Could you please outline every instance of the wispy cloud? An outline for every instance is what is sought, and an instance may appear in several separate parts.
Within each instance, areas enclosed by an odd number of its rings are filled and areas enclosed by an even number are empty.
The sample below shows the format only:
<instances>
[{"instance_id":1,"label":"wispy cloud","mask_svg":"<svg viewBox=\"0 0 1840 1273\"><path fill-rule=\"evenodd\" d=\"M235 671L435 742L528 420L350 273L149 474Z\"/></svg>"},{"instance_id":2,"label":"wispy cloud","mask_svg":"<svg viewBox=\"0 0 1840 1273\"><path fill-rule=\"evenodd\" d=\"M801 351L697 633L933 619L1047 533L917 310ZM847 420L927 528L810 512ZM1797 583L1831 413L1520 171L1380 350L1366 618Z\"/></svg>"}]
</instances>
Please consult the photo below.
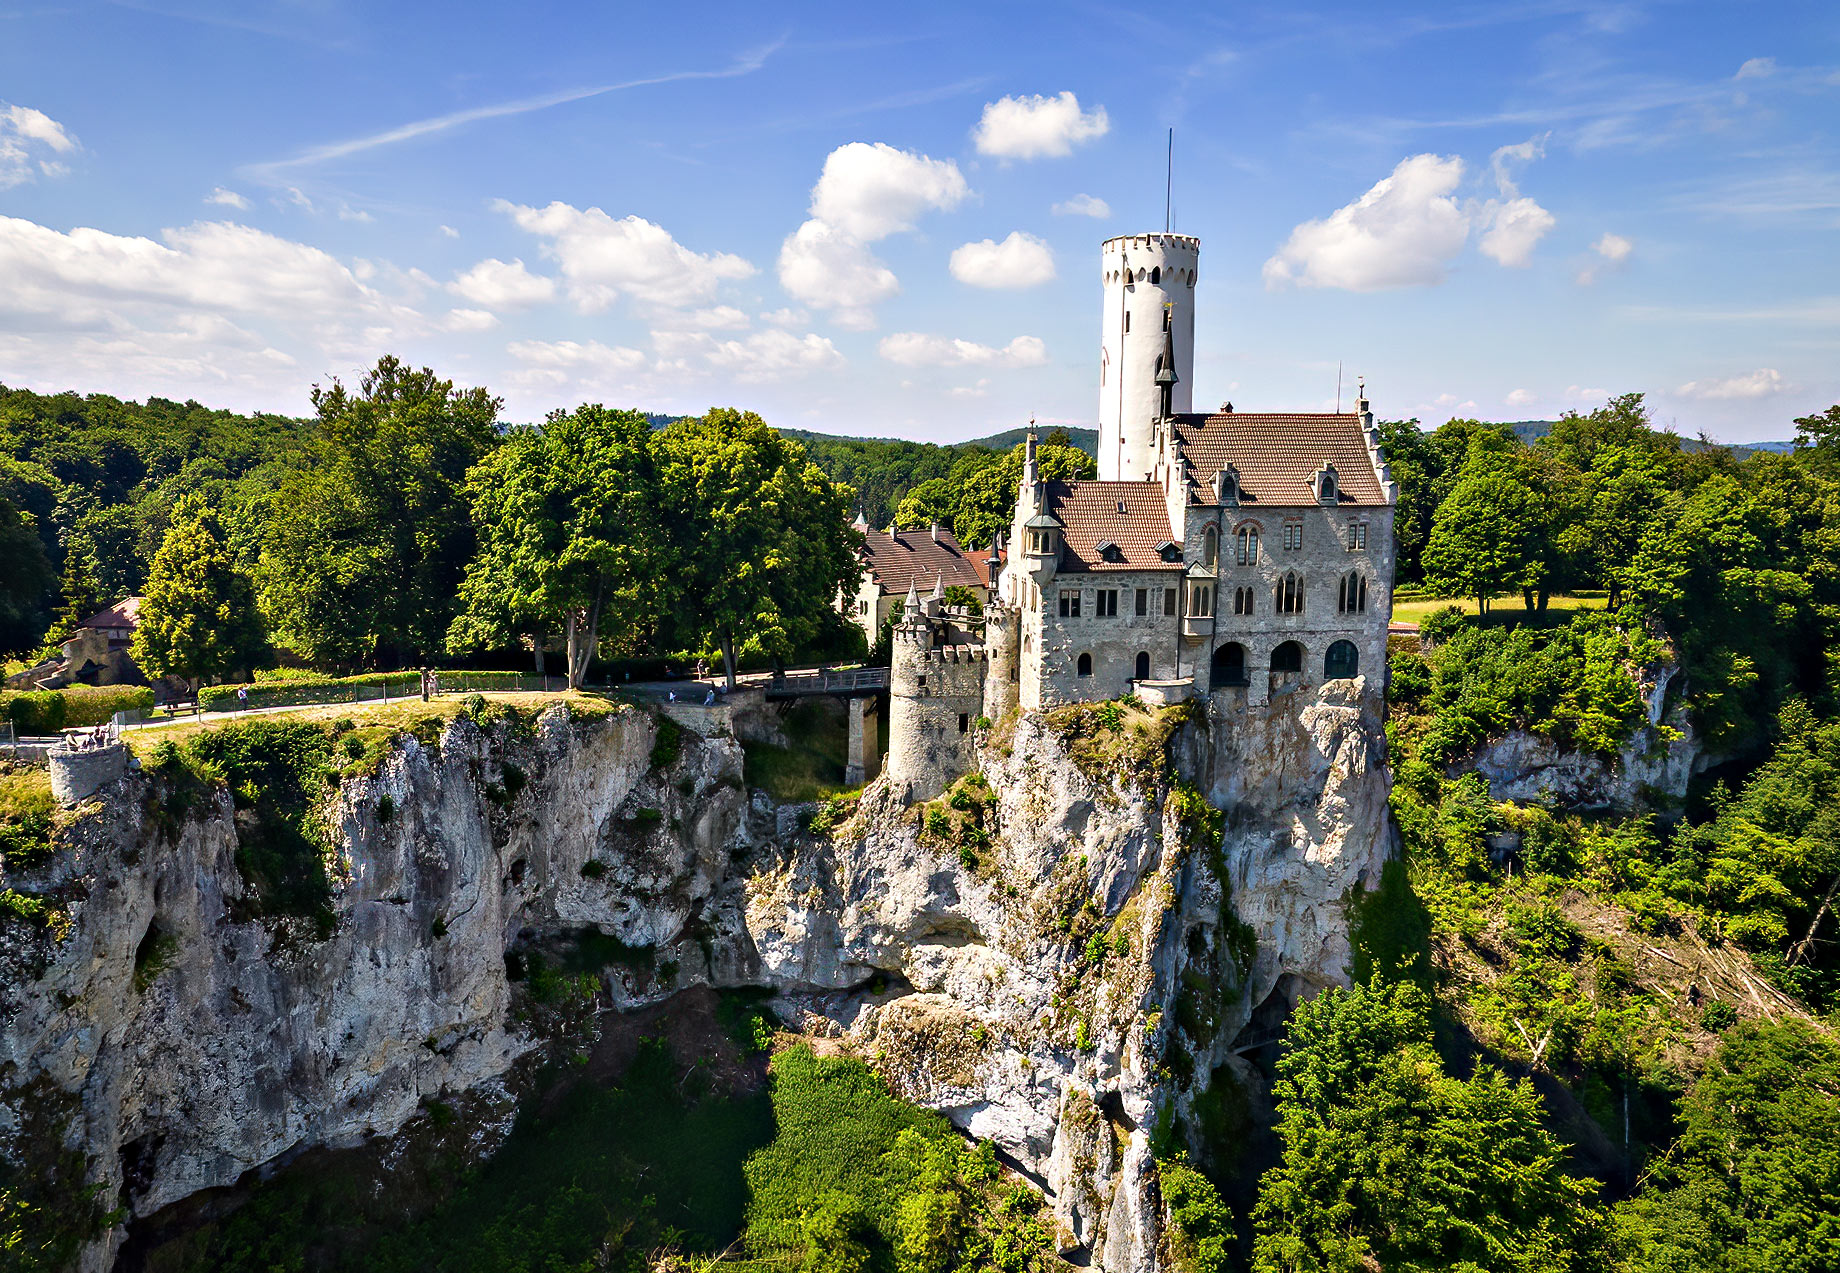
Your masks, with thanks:
<instances>
[{"instance_id":1,"label":"wispy cloud","mask_svg":"<svg viewBox=\"0 0 1840 1273\"><path fill-rule=\"evenodd\" d=\"M369 135L312 147L294 157L252 165L243 170L251 179L271 184L282 184L286 174L334 160L447 131L481 121L531 113L616 92L676 82L733 78L757 72L784 43L783 39L746 54L727 67L713 70L683 71L563 91L457 111L412 122Z\"/></svg>"}]
</instances>

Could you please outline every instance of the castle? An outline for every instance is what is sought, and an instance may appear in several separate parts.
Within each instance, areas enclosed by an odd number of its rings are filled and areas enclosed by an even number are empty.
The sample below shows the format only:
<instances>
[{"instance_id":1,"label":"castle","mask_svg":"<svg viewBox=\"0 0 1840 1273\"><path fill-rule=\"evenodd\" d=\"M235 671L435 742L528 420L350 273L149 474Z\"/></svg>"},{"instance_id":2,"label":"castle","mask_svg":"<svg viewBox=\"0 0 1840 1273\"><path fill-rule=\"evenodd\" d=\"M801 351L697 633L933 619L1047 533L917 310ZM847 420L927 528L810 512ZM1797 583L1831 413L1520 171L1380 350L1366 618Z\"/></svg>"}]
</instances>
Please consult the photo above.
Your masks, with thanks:
<instances>
[{"instance_id":1,"label":"castle","mask_svg":"<svg viewBox=\"0 0 1840 1273\"><path fill-rule=\"evenodd\" d=\"M887 773L909 800L931 799L969 768L979 718L1133 695L1153 706L1209 695L1228 709L1260 707L1340 680L1377 695L1383 682L1394 567L1393 519L1398 490L1388 471L1363 386L1349 414L1194 412L1191 397L1199 240L1167 233L1117 237L1102 245L1103 301L1097 481L1042 481L1030 435L1004 561L981 617L946 605L939 580L926 599L912 582L893 633Z\"/></svg>"}]
</instances>

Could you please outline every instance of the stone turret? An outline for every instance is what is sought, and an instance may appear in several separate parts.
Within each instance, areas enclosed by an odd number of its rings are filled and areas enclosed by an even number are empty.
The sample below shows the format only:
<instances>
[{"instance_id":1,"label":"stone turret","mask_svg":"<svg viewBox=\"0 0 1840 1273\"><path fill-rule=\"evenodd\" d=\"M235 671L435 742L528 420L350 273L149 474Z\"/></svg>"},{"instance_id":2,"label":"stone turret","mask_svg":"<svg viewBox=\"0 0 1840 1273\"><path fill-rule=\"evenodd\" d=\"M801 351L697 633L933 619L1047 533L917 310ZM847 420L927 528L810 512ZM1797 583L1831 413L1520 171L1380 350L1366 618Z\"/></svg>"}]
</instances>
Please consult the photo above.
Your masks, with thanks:
<instances>
[{"instance_id":1,"label":"stone turret","mask_svg":"<svg viewBox=\"0 0 1840 1273\"><path fill-rule=\"evenodd\" d=\"M984 715L996 721L1019 706L1020 650L1020 612L1016 607L994 600L985 610L984 645L988 660L984 693Z\"/></svg>"},{"instance_id":2,"label":"stone turret","mask_svg":"<svg viewBox=\"0 0 1840 1273\"><path fill-rule=\"evenodd\" d=\"M940 603L937 596L922 603L916 588L910 587L903 620L894 627L890 675L888 775L896 790L908 801L931 800L974 765L972 724L984 713L984 691L988 661L984 645L975 643L951 621L939 616ZM943 596L943 586L936 584L935 593Z\"/></svg>"}]
</instances>

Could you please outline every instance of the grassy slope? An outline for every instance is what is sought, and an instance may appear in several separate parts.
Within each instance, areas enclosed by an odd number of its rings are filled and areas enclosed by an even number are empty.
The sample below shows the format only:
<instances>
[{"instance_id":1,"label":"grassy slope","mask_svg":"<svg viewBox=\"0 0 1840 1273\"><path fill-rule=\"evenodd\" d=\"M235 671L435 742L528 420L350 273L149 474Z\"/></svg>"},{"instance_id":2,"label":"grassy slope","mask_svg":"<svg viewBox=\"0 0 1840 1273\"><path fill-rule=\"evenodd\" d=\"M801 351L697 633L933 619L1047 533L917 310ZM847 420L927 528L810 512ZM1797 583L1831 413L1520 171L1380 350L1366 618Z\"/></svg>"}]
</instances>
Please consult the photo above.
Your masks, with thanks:
<instances>
[{"instance_id":1,"label":"grassy slope","mask_svg":"<svg viewBox=\"0 0 1840 1273\"><path fill-rule=\"evenodd\" d=\"M1434 612L1455 606L1468 615L1476 615L1478 606L1474 598L1413 598L1395 602L1392 617L1395 622L1418 623ZM1556 595L1549 598L1547 614L1554 623L1561 622L1572 613L1581 610L1605 608L1606 598L1602 592L1587 592L1576 595ZM1527 612L1521 597L1514 596L1499 598L1491 602L1489 621L1493 623L1514 623L1526 619Z\"/></svg>"}]
</instances>

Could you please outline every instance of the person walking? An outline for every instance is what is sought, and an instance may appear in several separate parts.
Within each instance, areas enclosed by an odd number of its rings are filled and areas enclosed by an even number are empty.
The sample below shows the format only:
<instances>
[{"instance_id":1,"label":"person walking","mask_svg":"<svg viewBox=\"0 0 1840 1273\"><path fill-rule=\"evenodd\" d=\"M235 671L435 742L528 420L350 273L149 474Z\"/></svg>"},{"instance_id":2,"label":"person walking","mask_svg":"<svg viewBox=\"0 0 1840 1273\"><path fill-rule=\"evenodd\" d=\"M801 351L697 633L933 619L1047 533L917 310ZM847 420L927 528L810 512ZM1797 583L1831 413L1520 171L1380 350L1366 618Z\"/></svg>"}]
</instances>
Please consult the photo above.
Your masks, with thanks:
<instances>
[{"instance_id":1,"label":"person walking","mask_svg":"<svg viewBox=\"0 0 1840 1273\"><path fill-rule=\"evenodd\" d=\"M239 711L246 711L248 704L248 690L247 685L239 685L237 688L237 698L239 706Z\"/></svg>"}]
</instances>

